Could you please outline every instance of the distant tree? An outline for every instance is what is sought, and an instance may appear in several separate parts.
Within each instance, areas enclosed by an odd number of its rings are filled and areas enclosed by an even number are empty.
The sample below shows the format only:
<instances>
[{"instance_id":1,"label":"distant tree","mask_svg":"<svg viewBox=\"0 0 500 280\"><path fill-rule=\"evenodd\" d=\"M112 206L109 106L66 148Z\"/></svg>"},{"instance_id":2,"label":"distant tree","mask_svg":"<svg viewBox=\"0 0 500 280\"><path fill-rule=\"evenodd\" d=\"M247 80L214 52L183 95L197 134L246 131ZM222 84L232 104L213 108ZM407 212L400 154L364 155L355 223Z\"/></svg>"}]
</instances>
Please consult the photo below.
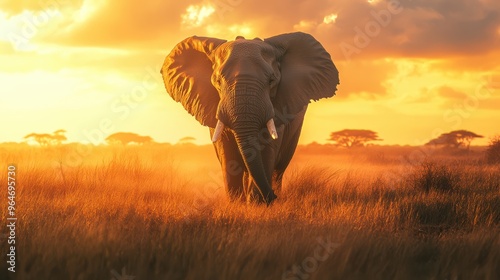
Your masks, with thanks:
<instances>
[{"instance_id":1,"label":"distant tree","mask_svg":"<svg viewBox=\"0 0 500 280\"><path fill-rule=\"evenodd\" d=\"M491 139L487 149L486 152L486 158L488 163L492 164L496 164L500 163L500 135L497 135Z\"/></svg>"},{"instance_id":2,"label":"distant tree","mask_svg":"<svg viewBox=\"0 0 500 280\"><path fill-rule=\"evenodd\" d=\"M306 145L308 147L321 147L322 145L315 141L312 142Z\"/></svg>"},{"instance_id":3,"label":"distant tree","mask_svg":"<svg viewBox=\"0 0 500 280\"><path fill-rule=\"evenodd\" d=\"M67 131L63 129L60 129L55 131L54 130L53 135L64 135Z\"/></svg>"},{"instance_id":4,"label":"distant tree","mask_svg":"<svg viewBox=\"0 0 500 280\"><path fill-rule=\"evenodd\" d=\"M133 143L141 145L148 144L153 142L153 139L149 136L142 136L135 133L125 132L120 132L109 135L106 139L107 143L113 145L118 144L127 145Z\"/></svg>"},{"instance_id":5,"label":"distant tree","mask_svg":"<svg viewBox=\"0 0 500 280\"><path fill-rule=\"evenodd\" d=\"M67 138L64 134L66 133L66 131L62 129L58 130L56 130L52 135L52 144L56 145L60 145L63 142L67 140Z\"/></svg>"},{"instance_id":6,"label":"distant tree","mask_svg":"<svg viewBox=\"0 0 500 280\"><path fill-rule=\"evenodd\" d=\"M181 138L178 142L178 144L193 144L193 143L196 139L194 137L189 136Z\"/></svg>"},{"instance_id":7,"label":"distant tree","mask_svg":"<svg viewBox=\"0 0 500 280\"><path fill-rule=\"evenodd\" d=\"M424 145L432 145L453 148L457 149L464 146L469 150L471 142L476 138L483 138L483 136L466 130L458 130L445 133L441 134L440 136L436 138L431 140Z\"/></svg>"},{"instance_id":8,"label":"distant tree","mask_svg":"<svg viewBox=\"0 0 500 280\"><path fill-rule=\"evenodd\" d=\"M25 136L24 139L29 140L31 139L38 143L41 146L46 146L50 145L52 138L53 137L49 134L44 134L32 133Z\"/></svg>"},{"instance_id":9,"label":"distant tree","mask_svg":"<svg viewBox=\"0 0 500 280\"><path fill-rule=\"evenodd\" d=\"M379 141L383 140L379 138L377 133L373 131L369 130L364 130L344 129L344 130L333 132L330 135L329 141L333 141L335 145L349 148L356 147L363 147L367 143L373 141Z\"/></svg>"},{"instance_id":10,"label":"distant tree","mask_svg":"<svg viewBox=\"0 0 500 280\"><path fill-rule=\"evenodd\" d=\"M48 134L44 133L42 134L36 133L32 133L25 136L24 139L28 139L27 140L31 139L38 143L40 146L59 145L63 142L67 140L66 136L63 134L67 131L61 129L56 131L52 134Z\"/></svg>"}]
</instances>

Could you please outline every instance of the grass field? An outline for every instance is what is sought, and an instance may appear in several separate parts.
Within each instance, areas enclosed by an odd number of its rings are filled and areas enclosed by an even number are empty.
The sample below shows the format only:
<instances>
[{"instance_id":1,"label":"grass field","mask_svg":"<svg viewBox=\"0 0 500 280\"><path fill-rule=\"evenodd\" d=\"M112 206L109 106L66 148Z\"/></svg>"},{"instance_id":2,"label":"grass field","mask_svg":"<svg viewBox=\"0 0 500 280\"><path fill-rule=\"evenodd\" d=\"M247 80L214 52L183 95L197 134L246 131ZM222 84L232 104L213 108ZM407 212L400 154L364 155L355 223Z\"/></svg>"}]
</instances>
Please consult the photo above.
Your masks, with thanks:
<instances>
[{"instance_id":1,"label":"grass field","mask_svg":"<svg viewBox=\"0 0 500 280\"><path fill-rule=\"evenodd\" d=\"M300 147L285 176L285 185L276 202L269 207L228 202L222 183L221 173L212 147L185 146L93 147L77 159L68 157L76 147L69 146L54 148L0 148L1 181L6 182L8 163L17 164L16 214L18 218L16 230L16 273L8 272L6 266L7 240L2 238L0 246L3 258L0 279L252 279L500 279L500 167L483 163L484 156L480 150L457 155L408 147L371 147L350 151L325 147ZM7 217L6 187L1 187L1 217ZM8 232L3 225L2 234Z\"/></svg>"}]
</instances>

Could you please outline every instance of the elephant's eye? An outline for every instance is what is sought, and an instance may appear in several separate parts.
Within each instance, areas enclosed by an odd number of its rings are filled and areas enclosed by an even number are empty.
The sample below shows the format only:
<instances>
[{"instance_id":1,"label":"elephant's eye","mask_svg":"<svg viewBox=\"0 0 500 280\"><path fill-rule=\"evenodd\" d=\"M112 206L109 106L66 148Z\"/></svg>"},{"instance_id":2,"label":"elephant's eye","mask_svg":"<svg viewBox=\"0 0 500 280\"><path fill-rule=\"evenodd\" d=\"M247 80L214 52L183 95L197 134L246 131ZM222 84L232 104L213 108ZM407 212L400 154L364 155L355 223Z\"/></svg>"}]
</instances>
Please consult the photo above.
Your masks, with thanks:
<instances>
[{"instance_id":1,"label":"elephant's eye","mask_svg":"<svg viewBox=\"0 0 500 280\"><path fill-rule=\"evenodd\" d=\"M270 86L274 86L276 81L276 77L272 76L271 76L269 80L269 84Z\"/></svg>"}]
</instances>

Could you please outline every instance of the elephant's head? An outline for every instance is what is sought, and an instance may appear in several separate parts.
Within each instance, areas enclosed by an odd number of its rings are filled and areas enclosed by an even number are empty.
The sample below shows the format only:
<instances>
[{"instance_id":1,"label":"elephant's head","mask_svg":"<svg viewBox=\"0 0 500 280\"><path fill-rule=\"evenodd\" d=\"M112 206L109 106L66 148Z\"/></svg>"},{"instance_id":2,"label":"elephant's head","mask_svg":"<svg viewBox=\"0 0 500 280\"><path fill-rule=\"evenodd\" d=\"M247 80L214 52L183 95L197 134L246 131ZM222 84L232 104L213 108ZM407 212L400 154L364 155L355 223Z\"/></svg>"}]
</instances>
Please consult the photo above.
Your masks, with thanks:
<instances>
[{"instance_id":1,"label":"elephant's head","mask_svg":"<svg viewBox=\"0 0 500 280\"><path fill-rule=\"evenodd\" d=\"M167 91L175 101L179 102L203 125L213 128L212 140L217 141L223 133L233 133L247 169L260 191L265 202L270 203L275 197L264 169L258 142L264 133L270 141L279 137L276 127L291 121L294 115L304 110L310 101L333 96L339 83L338 72L326 50L311 35L303 33L292 33L275 36L264 40L259 39L249 40L239 37L231 41L196 36L185 39L176 46L167 57L162 68L162 73Z\"/></svg>"}]
</instances>

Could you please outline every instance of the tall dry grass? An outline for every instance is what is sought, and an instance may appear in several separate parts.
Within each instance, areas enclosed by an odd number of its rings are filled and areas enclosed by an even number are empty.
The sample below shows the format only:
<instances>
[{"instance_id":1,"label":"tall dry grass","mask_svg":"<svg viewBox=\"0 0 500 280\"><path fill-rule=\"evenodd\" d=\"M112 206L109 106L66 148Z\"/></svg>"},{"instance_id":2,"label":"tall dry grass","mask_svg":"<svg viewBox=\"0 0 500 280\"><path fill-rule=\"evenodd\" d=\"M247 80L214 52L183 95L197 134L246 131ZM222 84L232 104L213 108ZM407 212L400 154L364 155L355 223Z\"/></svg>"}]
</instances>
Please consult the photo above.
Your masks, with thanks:
<instances>
[{"instance_id":1,"label":"tall dry grass","mask_svg":"<svg viewBox=\"0 0 500 280\"><path fill-rule=\"evenodd\" d=\"M285 176L285 186L276 203L269 207L228 202L221 184L221 173L211 147L181 146L152 146L148 147L97 147L76 166L65 165L64 155L71 151L72 147L60 147L67 150L31 148L0 150L3 171L10 162L18 165L18 264L14 279L114 279L122 270L138 279L498 279L500 274L500 167L482 163L480 152L457 156L438 154L415 161L408 160L413 150L375 147L357 151L332 150L317 152L300 149ZM1 278L13 276L2 267ZM7 244L2 240L0 250L5 253ZM6 207L1 206L2 217L6 217ZM2 202L7 193L2 189Z\"/></svg>"}]
</instances>

